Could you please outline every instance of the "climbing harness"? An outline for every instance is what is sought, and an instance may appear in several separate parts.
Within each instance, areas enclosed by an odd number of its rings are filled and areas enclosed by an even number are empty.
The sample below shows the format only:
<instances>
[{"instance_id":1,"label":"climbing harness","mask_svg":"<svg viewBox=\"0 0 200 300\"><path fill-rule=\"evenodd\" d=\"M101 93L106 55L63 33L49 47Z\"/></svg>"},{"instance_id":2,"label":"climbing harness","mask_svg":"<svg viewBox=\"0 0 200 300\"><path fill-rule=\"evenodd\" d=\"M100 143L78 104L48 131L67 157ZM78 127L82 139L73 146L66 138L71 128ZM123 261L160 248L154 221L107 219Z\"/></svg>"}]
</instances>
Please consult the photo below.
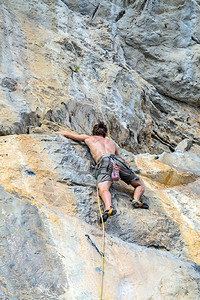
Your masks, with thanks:
<instances>
[{"instance_id":1,"label":"climbing harness","mask_svg":"<svg viewBox=\"0 0 200 300\"><path fill-rule=\"evenodd\" d=\"M103 253L102 253L91 239L89 235L85 234L87 235L85 235L90 243L94 246L98 253L102 256L105 254Z\"/></svg>"},{"instance_id":2,"label":"climbing harness","mask_svg":"<svg viewBox=\"0 0 200 300\"><path fill-rule=\"evenodd\" d=\"M98 188L97 186L97 193L98 205L101 218L102 228L102 253L104 254L104 250L105 238L105 231L103 219L102 213L100 205L100 200ZM103 288L103 283L104 267L104 255L103 256L102 254L101 267L101 277L100 294L100 300L102 300Z\"/></svg>"}]
</instances>

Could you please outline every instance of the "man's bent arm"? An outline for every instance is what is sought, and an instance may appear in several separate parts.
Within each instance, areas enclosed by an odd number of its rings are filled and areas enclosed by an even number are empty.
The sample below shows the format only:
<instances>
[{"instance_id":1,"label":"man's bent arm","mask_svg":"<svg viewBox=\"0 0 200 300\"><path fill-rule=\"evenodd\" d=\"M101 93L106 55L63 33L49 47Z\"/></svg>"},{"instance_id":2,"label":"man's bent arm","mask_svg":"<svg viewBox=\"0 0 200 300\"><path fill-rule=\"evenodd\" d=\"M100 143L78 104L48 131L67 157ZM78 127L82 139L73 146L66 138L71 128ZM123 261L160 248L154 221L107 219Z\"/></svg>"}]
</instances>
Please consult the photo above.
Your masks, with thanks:
<instances>
[{"instance_id":1,"label":"man's bent arm","mask_svg":"<svg viewBox=\"0 0 200 300\"><path fill-rule=\"evenodd\" d=\"M59 134L71 139L77 141L83 141L83 142L90 136L86 135L82 134L83 135L75 134L70 132L64 131L59 131L57 132L52 133L55 134Z\"/></svg>"},{"instance_id":2,"label":"man's bent arm","mask_svg":"<svg viewBox=\"0 0 200 300\"><path fill-rule=\"evenodd\" d=\"M117 146L116 148L115 155L121 158L125 163L129 164L129 161L128 161L121 156L118 151Z\"/></svg>"}]
</instances>

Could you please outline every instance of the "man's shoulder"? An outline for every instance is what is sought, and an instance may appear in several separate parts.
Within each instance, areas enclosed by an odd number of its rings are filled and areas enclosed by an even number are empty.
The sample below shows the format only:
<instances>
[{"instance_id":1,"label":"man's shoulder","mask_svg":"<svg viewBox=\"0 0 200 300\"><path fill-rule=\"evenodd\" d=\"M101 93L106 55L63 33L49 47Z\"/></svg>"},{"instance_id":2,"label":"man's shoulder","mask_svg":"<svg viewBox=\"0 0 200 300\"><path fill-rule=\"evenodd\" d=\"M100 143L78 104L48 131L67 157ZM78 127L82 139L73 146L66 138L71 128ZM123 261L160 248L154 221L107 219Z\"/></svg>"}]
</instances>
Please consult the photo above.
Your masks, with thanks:
<instances>
[{"instance_id":1,"label":"man's shoulder","mask_svg":"<svg viewBox=\"0 0 200 300\"><path fill-rule=\"evenodd\" d=\"M86 144L87 143L94 142L95 141L95 137L93 136L91 136L87 135L85 139Z\"/></svg>"},{"instance_id":2,"label":"man's shoulder","mask_svg":"<svg viewBox=\"0 0 200 300\"><path fill-rule=\"evenodd\" d=\"M101 136L90 135L92 136L87 136L87 141L90 142L95 142L93 143L100 141L98 142L105 143L114 144L116 145L114 141L113 141L109 138L107 137L105 138Z\"/></svg>"},{"instance_id":3,"label":"man's shoulder","mask_svg":"<svg viewBox=\"0 0 200 300\"><path fill-rule=\"evenodd\" d=\"M86 138L88 140L92 140L94 136L87 135Z\"/></svg>"},{"instance_id":4,"label":"man's shoulder","mask_svg":"<svg viewBox=\"0 0 200 300\"><path fill-rule=\"evenodd\" d=\"M106 140L108 143L115 144L116 146L116 144L111 138L107 137L106 136Z\"/></svg>"},{"instance_id":5,"label":"man's shoulder","mask_svg":"<svg viewBox=\"0 0 200 300\"><path fill-rule=\"evenodd\" d=\"M97 140L102 138L100 136L92 135L87 137L92 140Z\"/></svg>"}]
</instances>

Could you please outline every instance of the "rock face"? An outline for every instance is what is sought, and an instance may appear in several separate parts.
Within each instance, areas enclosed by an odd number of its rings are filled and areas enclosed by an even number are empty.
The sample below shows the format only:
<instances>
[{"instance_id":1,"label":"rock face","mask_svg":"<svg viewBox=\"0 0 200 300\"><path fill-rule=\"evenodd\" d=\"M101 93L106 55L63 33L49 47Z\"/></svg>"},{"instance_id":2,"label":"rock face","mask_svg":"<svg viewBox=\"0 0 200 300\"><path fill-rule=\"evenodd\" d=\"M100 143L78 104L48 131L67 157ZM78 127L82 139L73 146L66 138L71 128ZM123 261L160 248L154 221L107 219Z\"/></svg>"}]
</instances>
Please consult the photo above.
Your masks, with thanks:
<instances>
[{"instance_id":1,"label":"rock face","mask_svg":"<svg viewBox=\"0 0 200 300\"><path fill-rule=\"evenodd\" d=\"M104 119L110 128L110 134L120 146L135 153L141 152L160 153L174 149L186 137L199 144L199 110L179 103L159 94L151 84L141 78L129 65L129 59L126 53L130 47L124 45L123 34L123 29L118 28L124 18L133 11L131 3L124 3L124 9L117 3L104 2L97 8L97 2L89 3L96 9L96 13L83 1L54 1L28 2L20 0L15 3L8 1L1 5L1 38L2 42L1 51L1 118L0 131L2 135L25 133L30 133L31 127L41 126L45 119L61 123L79 132L91 133L91 128L97 120ZM187 96L181 91L186 102L193 99L191 95ZM168 71L174 74L174 70L167 61ZM185 82L180 81L186 89L193 91ZM148 68L142 68L152 73L150 60ZM125 24L132 27L132 23L125 19ZM190 66L194 70L198 64L194 63ZM154 72L160 77L160 73L156 68ZM155 69L159 64L153 61ZM172 98L179 99L173 93ZM198 72L194 72L194 76L198 76ZM195 97L199 97L195 89ZM139 58L133 52L132 56ZM166 80L161 80L164 85ZM125 8L126 14L122 14ZM135 71L139 71L134 65ZM149 78L142 74L150 82ZM176 90L180 90L176 84ZM166 91L165 95L169 95Z\"/></svg>"},{"instance_id":2,"label":"rock face","mask_svg":"<svg viewBox=\"0 0 200 300\"><path fill-rule=\"evenodd\" d=\"M6 0L1 3L0 34L1 38L0 101L0 201L1 206L0 247L1 251L0 266L0 299L98 299L100 294L101 257L85 237L88 233L100 250L102 242L102 228L99 222L99 212L95 180L93 176L94 162L85 144L75 142L50 133L64 128L80 133L90 134L93 125L101 119L107 123L110 137L118 144L120 153L130 161L130 165L144 181L146 188L143 198L150 206L149 210L134 210L131 205L132 189L122 182L114 183L111 189L113 204L118 213L106 222L103 299L115 300L140 299L198 299L200 291L200 222L199 185L200 181L199 78L198 66L199 56L199 1L100 1L41 1Z\"/></svg>"},{"instance_id":3,"label":"rock face","mask_svg":"<svg viewBox=\"0 0 200 300\"><path fill-rule=\"evenodd\" d=\"M139 1L134 2L119 21L117 23L120 33L123 38L124 42L125 55L129 64L147 80L153 84L161 94L166 95L175 99L192 104L200 105L200 95L199 74L198 69L200 54L200 32L198 24L200 20L199 1L188 1L182 0L168 1L164 0L158 1Z\"/></svg>"},{"instance_id":4,"label":"rock face","mask_svg":"<svg viewBox=\"0 0 200 300\"><path fill-rule=\"evenodd\" d=\"M102 238L101 228L99 224L99 215L95 181L92 175L93 165L87 147L58 136L34 134L2 137L0 141L1 165L1 234L2 268L1 279L4 283L1 290L1 296L4 300L8 297L40 299L44 298L61 299L77 298L84 299L95 299L99 297L101 257L87 240L85 235L89 234L93 241L100 247ZM197 299L200 280L198 269L200 255L199 222L200 207L198 202L199 194L191 185L197 186L198 182L192 176L188 177L187 173L180 175L180 171L172 167L174 177L169 180L168 167L159 161L162 157L156 160L152 156L140 155L134 160L147 188L143 198L150 206L150 210L145 211L133 209L129 200L131 196L131 189L121 183L114 184L112 189L113 203L118 211L117 215L108 220L105 226L106 234L105 254L104 299L133 299L137 297L141 299L158 299ZM127 159L134 158L131 153L125 152ZM184 182L184 186L176 180L179 175ZM164 183L164 174L168 181ZM162 184L158 181L162 179Z\"/></svg>"}]
</instances>

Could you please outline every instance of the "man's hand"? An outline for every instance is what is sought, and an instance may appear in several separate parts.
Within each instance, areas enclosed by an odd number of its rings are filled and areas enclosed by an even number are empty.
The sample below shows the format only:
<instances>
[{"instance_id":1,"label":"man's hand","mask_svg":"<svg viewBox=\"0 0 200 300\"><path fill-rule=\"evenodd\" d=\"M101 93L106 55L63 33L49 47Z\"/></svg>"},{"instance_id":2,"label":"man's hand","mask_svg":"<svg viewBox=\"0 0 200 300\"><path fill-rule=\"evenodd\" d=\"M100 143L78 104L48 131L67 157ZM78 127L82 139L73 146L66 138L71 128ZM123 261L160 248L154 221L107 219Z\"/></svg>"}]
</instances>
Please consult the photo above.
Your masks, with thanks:
<instances>
[{"instance_id":1,"label":"man's hand","mask_svg":"<svg viewBox=\"0 0 200 300\"><path fill-rule=\"evenodd\" d=\"M64 136L66 136L64 135L68 132L64 131L58 131L56 132L51 133L54 134L60 134Z\"/></svg>"},{"instance_id":2,"label":"man's hand","mask_svg":"<svg viewBox=\"0 0 200 300\"><path fill-rule=\"evenodd\" d=\"M81 141L85 142L85 140L90 136L86 135L82 134L83 135L75 134L70 132L64 131L60 131L52 133L55 134L60 134L66 137L76 141Z\"/></svg>"},{"instance_id":3,"label":"man's hand","mask_svg":"<svg viewBox=\"0 0 200 300\"><path fill-rule=\"evenodd\" d=\"M123 159L126 164L129 164L131 162L127 161L129 160Z\"/></svg>"}]
</instances>

